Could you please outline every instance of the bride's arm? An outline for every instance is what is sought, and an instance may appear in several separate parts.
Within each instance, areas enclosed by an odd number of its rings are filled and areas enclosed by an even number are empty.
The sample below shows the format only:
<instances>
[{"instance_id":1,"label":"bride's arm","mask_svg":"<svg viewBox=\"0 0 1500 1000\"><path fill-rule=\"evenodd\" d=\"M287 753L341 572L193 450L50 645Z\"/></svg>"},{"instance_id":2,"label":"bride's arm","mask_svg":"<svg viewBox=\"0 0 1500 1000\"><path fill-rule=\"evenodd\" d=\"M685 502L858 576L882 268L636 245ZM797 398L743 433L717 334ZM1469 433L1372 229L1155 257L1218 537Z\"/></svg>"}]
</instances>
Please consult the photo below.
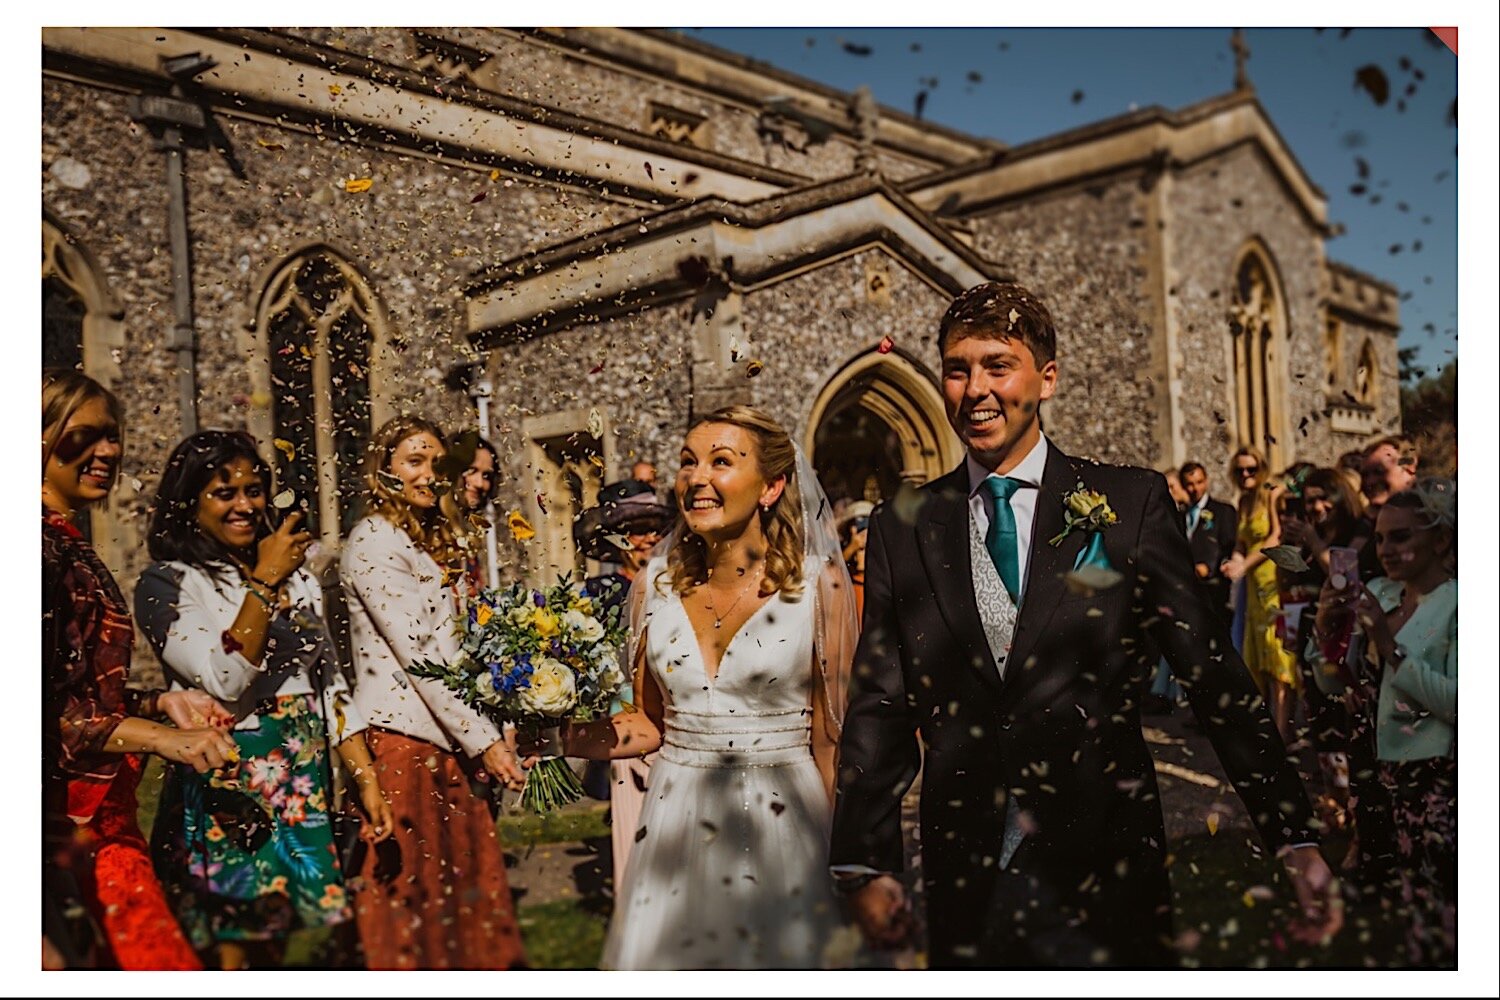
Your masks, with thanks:
<instances>
[{"instance_id":1,"label":"bride's arm","mask_svg":"<svg viewBox=\"0 0 1500 1000\"><path fill-rule=\"evenodd\" d=\"M662 698L655 681L645 667L645 645L643 641L639 645L634 671L634 688L637 704L606 719L601 719L590 723L569 725L564 731L564 751L567 756L600 760L640 757L659 749L662 741Z\"/></svg>"}]
</instances>

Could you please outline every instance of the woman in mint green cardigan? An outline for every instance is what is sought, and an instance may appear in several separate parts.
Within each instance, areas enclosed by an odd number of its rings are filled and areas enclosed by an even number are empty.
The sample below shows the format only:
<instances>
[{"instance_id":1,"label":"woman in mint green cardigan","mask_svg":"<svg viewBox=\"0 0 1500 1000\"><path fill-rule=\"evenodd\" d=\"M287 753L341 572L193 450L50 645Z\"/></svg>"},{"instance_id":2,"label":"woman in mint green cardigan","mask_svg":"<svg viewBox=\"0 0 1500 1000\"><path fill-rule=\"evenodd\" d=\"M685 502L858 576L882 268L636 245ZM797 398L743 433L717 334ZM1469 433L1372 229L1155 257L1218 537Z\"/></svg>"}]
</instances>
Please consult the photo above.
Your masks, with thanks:
<instances>
[{"instance_id":1,"label":"woman in mint green cardigan","mask_svg":"<svg viewBox=\"0 0 1500 1000\"><path fill-rule=\"evenodd\" d=\"M1408 953L1413 963L1450 968L1456 959L1456 730L1458 693L1457 582L1454 576L1457 498L1452 480L1426 479L1390 499L1377 515L1375 549L1386 574L1360 586L1337 590L1331 577L1321 596L1317 631L1323 636L1334 635L1352 607L1358 628L1366 640L1366 659L1381 670L1376 719L1376 739L1381 781L1393 798L1401 904L1410 914Z\"/></svg>"}]
</instances>

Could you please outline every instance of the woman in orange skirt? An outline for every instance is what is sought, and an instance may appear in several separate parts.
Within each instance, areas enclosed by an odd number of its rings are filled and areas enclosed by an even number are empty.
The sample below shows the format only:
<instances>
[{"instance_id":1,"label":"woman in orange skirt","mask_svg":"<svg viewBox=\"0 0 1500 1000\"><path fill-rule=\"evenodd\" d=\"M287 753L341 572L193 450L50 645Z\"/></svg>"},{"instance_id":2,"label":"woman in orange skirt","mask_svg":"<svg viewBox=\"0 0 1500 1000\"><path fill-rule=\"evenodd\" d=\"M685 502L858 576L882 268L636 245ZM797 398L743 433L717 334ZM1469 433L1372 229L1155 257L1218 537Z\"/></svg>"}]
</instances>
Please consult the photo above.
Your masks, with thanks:
<instances>
[{"instance_id":1,"label":"woman in orange skirt","mask_svg":"<svg viewBox=\"0 0 1500 1000\"><path fill-rule=\"evenodd\" d=\"M439 680L414 676L406 668L418 662L449 662L458 652L451 581L462 571L463 555L452 526L440 511L436 464L445 453L439 428L420 418L399 417L379 429L372 442L366 472L367 516L353 529L341 557L340 574L347 604L356 674L355 704L367 722L366 739L395 818L395 836L366 849L347 869L354 878L356 916L368 966L373 969L507 969L525 964L493 815L480 781L494 777L518 789L525 777L497 726L465 705Z\"/></svg>"}]
</instances>

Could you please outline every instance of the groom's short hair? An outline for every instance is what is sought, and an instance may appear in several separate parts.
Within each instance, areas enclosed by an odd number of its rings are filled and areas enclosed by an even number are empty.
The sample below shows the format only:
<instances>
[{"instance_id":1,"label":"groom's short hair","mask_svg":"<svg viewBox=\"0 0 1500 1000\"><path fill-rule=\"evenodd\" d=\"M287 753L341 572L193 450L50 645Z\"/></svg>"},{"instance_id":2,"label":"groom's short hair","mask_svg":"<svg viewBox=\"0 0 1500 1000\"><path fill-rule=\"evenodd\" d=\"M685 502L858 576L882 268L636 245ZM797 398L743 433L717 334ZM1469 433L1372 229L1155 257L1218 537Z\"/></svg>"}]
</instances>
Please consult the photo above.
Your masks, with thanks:
<instances>
[{"instance_id":1,"label":"groom's short hair","mask_svg":"<svg viewBox=\"0 0 1500 1000\"><path fill-rule=\"evenodd\" d=\"M988 282L970 288L954 299L940 322L938 338L939 352L943 351L950 340L971 337L1006 340L1019 339L1030 351L1038 368L1056 358L1056 334L1053 319L1046 305L1031 291L1016 282Z\"/></svg>"}]
</instances>

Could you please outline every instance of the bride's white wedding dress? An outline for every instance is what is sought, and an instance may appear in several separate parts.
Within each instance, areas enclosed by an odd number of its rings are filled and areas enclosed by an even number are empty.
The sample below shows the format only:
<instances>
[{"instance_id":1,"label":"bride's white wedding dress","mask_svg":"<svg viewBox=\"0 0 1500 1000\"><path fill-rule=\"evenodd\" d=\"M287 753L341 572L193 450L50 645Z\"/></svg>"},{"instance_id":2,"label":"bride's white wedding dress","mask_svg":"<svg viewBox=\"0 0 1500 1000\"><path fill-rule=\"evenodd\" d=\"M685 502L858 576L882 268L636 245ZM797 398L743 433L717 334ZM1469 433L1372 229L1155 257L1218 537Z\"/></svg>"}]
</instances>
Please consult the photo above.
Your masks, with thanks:
<instances>
[{"instance_id":1,"label":"bride's white wedding dress","mask_svg":"<svg viewBox=\"0 0 1500 1000\"><path fill-rule=\"evenodd\" d=\"M647 597L646 663L664 699L664 742L652 773L629 864L606 939L603 966L610 969L744 969L817 968L848 962L833 955L843 921L826 864L832 806L811 751L814 580L794 602L775 595L746 621L727 647L716 677L711 677L683 604L664 579L661 594L652 586ZM646 581L655 581L664 564L659 558L646 567Z\"/></svg>"}]
</instances>

